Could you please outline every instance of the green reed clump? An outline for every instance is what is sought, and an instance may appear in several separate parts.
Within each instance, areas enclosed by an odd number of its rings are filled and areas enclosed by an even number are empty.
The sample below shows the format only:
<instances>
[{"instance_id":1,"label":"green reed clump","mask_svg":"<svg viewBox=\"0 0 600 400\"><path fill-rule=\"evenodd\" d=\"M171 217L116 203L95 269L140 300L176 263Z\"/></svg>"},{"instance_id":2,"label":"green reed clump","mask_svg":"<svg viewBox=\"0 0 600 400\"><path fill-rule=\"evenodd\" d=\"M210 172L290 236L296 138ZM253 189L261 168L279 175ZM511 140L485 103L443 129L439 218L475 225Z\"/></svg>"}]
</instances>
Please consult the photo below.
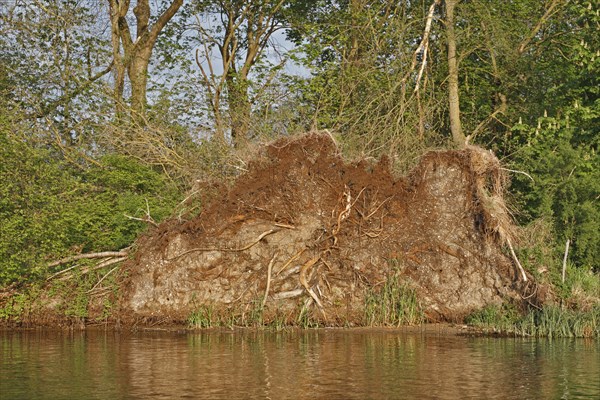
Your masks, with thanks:
<instances>
[{"instance_id":1,"label":"green reed clump","mask_svg":"<svg viewBox=\"0 0 600 400\"><path fill-rule=\"evenodd\" d=\"M213 319L213 310L212 306L206 305L202 305L190 314L187 320L189 326L193 328L209 328L213 327L215 322Z\"/></svg>"},{"instance_id":2,"label":"green reed clump","mask_svg":"<svg viewBox=\"0 0 600 400\"><path fill-rule=\"evenodd\" d=\"M519 336L550 337L600 337L600 303L587 310L574 310L552 305L545 306L540 309L532 309L524 315L520 315L511 306L489 306L472 314L465 319L467 323L485 330L495 332Z\"/></svg>"},{"instance_id":3,"label":"green reed clump","mask_svg":"<svg viewBox=\"0 0 600 400\"><path fill-rule=\"evenodd\" d=\"M424 318L421 306L419 304L415 290L403 283L399 282L397 274L389 277L382 287L369 289L365 297L365 316L366 324L371 326L376 325L412 325L422 323Z\"/></svg>"}]
</instances>

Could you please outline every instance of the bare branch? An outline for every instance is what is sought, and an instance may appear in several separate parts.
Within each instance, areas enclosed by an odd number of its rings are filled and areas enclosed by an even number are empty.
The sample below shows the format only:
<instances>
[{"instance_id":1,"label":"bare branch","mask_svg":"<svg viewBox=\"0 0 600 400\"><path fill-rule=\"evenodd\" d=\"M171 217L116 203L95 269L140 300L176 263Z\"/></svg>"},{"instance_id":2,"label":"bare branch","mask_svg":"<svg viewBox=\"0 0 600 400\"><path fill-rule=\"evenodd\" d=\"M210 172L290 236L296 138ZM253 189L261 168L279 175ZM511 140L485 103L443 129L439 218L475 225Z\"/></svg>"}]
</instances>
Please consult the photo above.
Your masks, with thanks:
<instances>
[{"instance_id":1,"label":"bare branch","mask_svg":"<svg viewBox=\"0 0 600 400\"><path fill-rule=\"evenodd\" d=\"M49 267L53 267L64 264L83 259L91 259L113 257L126 257L129 255L128 248L118 251L109 251L92 253L88 253L80 254L68 257L58 260L52 262L47 265Z\"/></svg>"}]
</instances>

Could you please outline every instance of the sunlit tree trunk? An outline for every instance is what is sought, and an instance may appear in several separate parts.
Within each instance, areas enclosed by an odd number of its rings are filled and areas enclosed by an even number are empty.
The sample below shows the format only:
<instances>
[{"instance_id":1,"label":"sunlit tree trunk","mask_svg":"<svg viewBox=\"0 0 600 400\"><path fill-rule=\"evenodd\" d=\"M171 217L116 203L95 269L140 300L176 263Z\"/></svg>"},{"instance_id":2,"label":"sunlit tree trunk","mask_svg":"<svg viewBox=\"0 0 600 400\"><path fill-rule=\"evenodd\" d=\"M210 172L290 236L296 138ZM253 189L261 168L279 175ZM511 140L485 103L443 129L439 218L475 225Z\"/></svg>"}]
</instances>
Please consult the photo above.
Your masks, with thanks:
<instances>
[{"instance_id":1,"label":"sunlit tree trunk","mask_svg":"<svg viewBox=\"0 0 600 400\"><path fill-rule=\"evenodd\" d=\"M136 29L135 40L132 36L127 19L131 0L109 0L113 53L113 63L115 70L115 78L114 91L117 114L124 114L125 108L124 96L125 73L129 79L131 86L131 102L132 120L142 122L146 109L147 101L146 96L148 68L151 56L159 34L183 4L183 0L173 0L169 6L158 18L154 24L150 25L150 11L149 0L138 0L133 10L136 21Z\"/></svg>"}]
</instances>

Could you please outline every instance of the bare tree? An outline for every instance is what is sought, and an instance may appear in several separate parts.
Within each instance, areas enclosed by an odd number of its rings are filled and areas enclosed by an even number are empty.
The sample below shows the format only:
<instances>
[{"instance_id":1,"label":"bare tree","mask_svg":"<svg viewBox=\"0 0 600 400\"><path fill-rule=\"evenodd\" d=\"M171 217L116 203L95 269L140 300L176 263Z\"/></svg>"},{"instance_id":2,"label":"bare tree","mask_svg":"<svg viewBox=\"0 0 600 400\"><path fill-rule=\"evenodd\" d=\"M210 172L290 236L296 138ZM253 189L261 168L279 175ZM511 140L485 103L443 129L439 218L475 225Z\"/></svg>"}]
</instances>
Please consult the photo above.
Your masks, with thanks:
<instances>
[{"instance_id":1,"label":"bare tree","mask_svg":"<svg viewBox=\"0 0 600 400\"><path fill-rule=\"evenodd\" d=\"M209 1L199 5L199 10L213 16L219 26L212 30L199 20L197 26L201 42L201 49L196 51L196 60L207 88L210 104L215 120L217 135L224 139L225 126L223 112L223 97L226 96L231 124L231 135L235 146L242 145L248 138L252 106L249 75L253 67L258 62L274 33L286 26L282 12L287 0L275 1ZM222 73L218 75L214 63L216 57L211 53L214 47L218 49Z\"/></svg>"}]
</instances>

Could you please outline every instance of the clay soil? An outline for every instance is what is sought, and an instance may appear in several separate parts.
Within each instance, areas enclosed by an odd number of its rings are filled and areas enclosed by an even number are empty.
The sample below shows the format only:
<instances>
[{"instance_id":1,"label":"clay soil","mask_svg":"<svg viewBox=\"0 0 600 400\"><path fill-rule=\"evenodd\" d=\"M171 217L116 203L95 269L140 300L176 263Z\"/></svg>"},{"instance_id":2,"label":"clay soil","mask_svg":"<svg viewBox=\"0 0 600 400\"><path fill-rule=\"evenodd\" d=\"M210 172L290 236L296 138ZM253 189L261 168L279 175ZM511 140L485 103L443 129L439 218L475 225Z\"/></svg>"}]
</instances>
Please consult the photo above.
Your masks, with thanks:
<instances>
[{"instance_id":1,"label":"clay soil","mask_svg":"<svg viewBox=\"0 0 600 400\"><path fill-rule=\"evenodd\" d=\"M254 318L266 323L278 320L286 324L296 324L304 315L324 326L365 326L365 298L377 293L390 278L417 294L419 305L428 321L460 321L468 314L487 305L521 300L527 285L502 248L503 238L511 228L501 224L497 214L503 210L490 205L493 182L498 176L497 160L487 152L473 147L458 151L433 151L424 155L415 169L406 177L394 178L387 157L376 163L343 161L333 140L328 135L311 134L297 138L284 138L265 147L232 186L212 189L212 199L198 216L188 221L170 220L138 241L135 259L128 261L121 269L118 317L123 323L183 322L197 310L210 310L211 317L243 324Z\"/></svg>"}]
</instances>

